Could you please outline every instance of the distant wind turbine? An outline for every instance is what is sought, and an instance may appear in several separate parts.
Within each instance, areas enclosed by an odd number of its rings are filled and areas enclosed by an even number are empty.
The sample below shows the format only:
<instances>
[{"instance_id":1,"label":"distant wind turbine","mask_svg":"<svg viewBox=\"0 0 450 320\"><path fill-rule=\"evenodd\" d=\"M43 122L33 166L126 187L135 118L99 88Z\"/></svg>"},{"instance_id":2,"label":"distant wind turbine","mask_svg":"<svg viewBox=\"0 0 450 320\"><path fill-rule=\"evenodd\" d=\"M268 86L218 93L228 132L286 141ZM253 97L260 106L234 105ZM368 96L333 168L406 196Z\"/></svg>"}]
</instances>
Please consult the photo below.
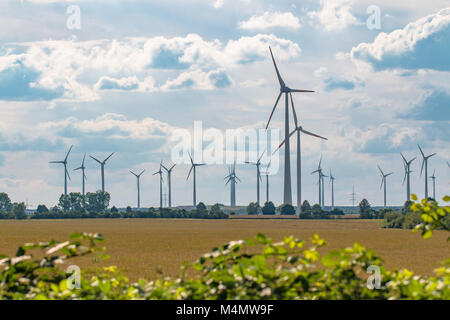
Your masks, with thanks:
<instances>
[{"instance_id":1,"label":"distant wind turbine","mask_svg":"<svg viewBox=\"0 0 450 320\"><path fill-rule=\"evenodd\" d=\"M319 193L319 205L322 205L322 170L321 166L322 158L321 156L317 170L314 171L310 174L318 173L318 177Z\"/></svg>"},{"instance_id":2,"label":"distant wind turbine","mask_svg":"<svg viewBox=\"0 0 450 320\"><path fill-rule=\"evenodd\" d=\"M260 173L266 177L266 202L269 202L270 197L269 196L269 189L270 191L269 184L269 177L270 173L269 171L271 163L271 161L269 161L268 165L266 167L266 171Z\"/></svg>"},{"instance_id":3,"label":"distant wind turbine","mask_svg":"<svg viewBox=\"0 0 450 320\"><path fill-rule=\"evenodd\" d=\"M228 175L223 179L227 179L226 185L228 185L228 183L232 183L230 185L230 205L231 207L235 207L236 205L236 189L235 187L237 183L237 181L241 182L241 181L237 176L235 170L235 164L229 168L229 170Z\"/></svg>"},{"instance_id":4,"label":"distant wind turbine","mask_svg":"<svg viewBox=\"0 0 450 320\"><path fill-rule=\"evenodd\" d=\"M258 159L256 163L247 161L244 163L255 165L257 170L257 201L258 207L260 204L260 182L262 178L261 177L261 173L260 168L261 164L261 160L265 152L265 150Z\"/></svg>"},{"instance_id":5,"label":"distant wind turbine","mask_svg":"<svg viewBox=\"0 0 450 320\"><path fill-rule=\"evenodd\" d=\"M171 182L171 175L172 171L176 165L177 164L171 165L173 166L169 168L165 167L161 162L162 169L163 168L166 170L168 179L168 207L171 208L172 199Z\"/></svg>"},{"instance_id":6,"label":"distant wind turbine","mask_svg":"<svg viewBox=\"0 0 450 320\"><path fill-rule=\"evenodd\" d=\"M270 52L280 86L280 92L273 108L269 119L267 123L266 128L267 129L280 99L283 94L285 94L285 140L284 167L284 187L283 204L292 204L292 192L291 179L290 156L290 142L288 138L290 133L289 126L289 96L293 93L310 93L315 91L309 90L304 90L292 89L287 86L286 85L281 76L274 58L271 48L269 47Z\"/></svg>"},{"instance_id":7,"label":"distant wind turbine","mask_svg":"<svg viewBox=\"0 0 450 320\"><path fill-rule=\"evenodd\" d=\"M332 192L332 209L336 208L335 207L334 198L334 180L336 179L333 175L331 169L330 170L330 180L329 184L331 184Z\"/></svg>"},{"instance_id":8,"label":"distant wind turbine","mask_svg":"<svg viewBox=\"0 0 450 320\"><path fill-rule=\"evenodd\" d=\"M379 165L378 168L381 174L382 179L380 187L380 189L384 186L384 205L385 209L387 205L386 196L387 198L387 192L386 194L387 188L387 177L393 174L392 172L387 174L384 174L384 173L380 167Z\"/></svg>"},{"instance_id":9,"label":"distant wind turbine","mask_svg":"<svg viewBox=\"0 0 450 320\"><path fill-rule=\"evenodd\" d=\"M302 195L301 172L301 133L325 140L329 140L328 139L303 129L302 126L299 126L297 117L291 93L289 93L290 95L293 114L294 117L295 129L290 133L289 138L295 133L297 133L297 191L297 206L300 213L302 201ZM278 151L285 143L286 139L284 139L274 153Z\"/></svg>"},{"instance_id":10,"label":"distant wind turbine","mask_svg":"<svg viewBox=\"0 0 450 320\"><path fill-rule=\"evenodd\" d=\"M63 164L64 166L64 194L67 195L67 179L68 177L70 181L70 176L67 169L67 163L68 158L73 146L72 145L66 155L65 159L61 161L52 161L48 163L59 164Z\"/></svg>"},{"instance_id":11,"label":"distant wind turbine","mask_svg":"<svg viewBox=\"0 0 450 320\"><path fill-rule=\"evenodd\" d=\"M155 175L159 174L160 178L160 208L163 208L163 186L162 188L163 182L163 178L162 173L163 175L162 168L162 163L160 163L160 166L158 171L153 174L154 175Z\"/></svg>"},{"instance_id":12,"label":"distant wind turbine","mask_svg":"<svg viewBox=\"0 0 450 320\"><path fill-rule=\"evenodd\" d=\"M430 176L430 179L432 179L433 187L433 199L436 200L436 186L435 184L436 182L435 169L432 176Z\"/></svg>"},{"instance_id":13,"label":"distant wind turbine","mask_svg":"<svg viewBox=\"0 0 450 320\"><path fill-rule=\"evenodd\" d=\"M142 170L141 173L137 174L130 170L130 173L134 175L137 179L137 208L140 209L140 179L141 175L146 171L144 170Z\"/></svg>"},{"instance_id":14,"label":"distant wind turbine","mask_svg":"<svg viewBox=\"0 0 450 320\"><path fill-rule=\"evenodd\" d=\"M193 204L194 208L197 204L196 201L196 167L206 165L204 164L195 164L190 154L189 155L191 163L191 167L186 180L188 180L191 173L193 170Z\"/></svg>"},{"instance_id":15,"label":"distant wind turbine","mask_svg":"<svg viewBox=\"0 0 450 320\"><path fill-rule=\"evenodd\" d=\"M425 155L420 146L419 144L418 146L420 151L423 159L421 169L421 177L424 168L425 166L425 198L428 198L428 162L429 158L430 158L437 154L436 153L426 156Z\"/></svg>"},{"instance_id":16,"label":"distant wind turbine","mask_svg":"<svg viewBox=\"0 0 450 320\"><path fill-rule=\"evenodd\" d=\"M325 179L323 179L329 177L325 175L324 176L323 171L320 172L322 187L322 195L321 199L322 199L321 207L325 208L325 188L324 183Z\"/></svg>"},{"instance_id":17,"label":"distant wind turbine","mask_svg":"<svg viewBox=\"0 0 450 320\"><path fill-rule=\"evenodd\" d=\"M84 155L81 166L75 169L74 170L74 171L81 170L82 172L82 192L83 200L84 202L85 194L85 182L87 179L85 173L85 168L86 170L85 164L85 160L86 154L84 154Z\"/></svg>"},{"instance_id":18,"label":"distant wind turbine","mask_svg":"<svg viewBox=\"0 0 450 320\"><path fill-rule=\"evenodd\" d=\"M404 175L403 183L404 185L406 179L407 187L407 201L410 201L411 199L410 184L410 173L414 172L410 170L411 163L417 158L415 157L408 161L402 153L400 153L402 157L404 164L405 173Z\"/></svg>"},{"instance_id":19,"label":"distant wind turbine","mask_svg":"<svg viewBox=\"0 0 450 320\"><path fill-rule=\"evenodd\" d=\"M102 188L102 192L105 192L105 172L104 168L106 163L111 157L113 154L114 156L114 152L110 154L105 160L101 161L90 155L91 158L100 164L101 168L101 172Z\"/></svg>"}]
</instances>

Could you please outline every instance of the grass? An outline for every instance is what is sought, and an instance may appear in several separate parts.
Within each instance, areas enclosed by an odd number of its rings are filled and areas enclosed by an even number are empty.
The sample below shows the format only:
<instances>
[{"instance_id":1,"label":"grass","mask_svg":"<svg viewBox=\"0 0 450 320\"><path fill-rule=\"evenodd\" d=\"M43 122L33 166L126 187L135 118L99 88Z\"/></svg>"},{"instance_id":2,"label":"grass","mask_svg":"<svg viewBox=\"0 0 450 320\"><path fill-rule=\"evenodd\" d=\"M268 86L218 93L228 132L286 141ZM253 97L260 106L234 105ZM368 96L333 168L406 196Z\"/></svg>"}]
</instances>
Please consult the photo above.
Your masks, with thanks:
<instances>
[{"instance_id":1,"label":"grass","mask_svg":"<svg viewBox=\"0 0 450 320\"><path fill-rule=\"evenodd\" d=\"M130 279L135 280L141 277L154 278L159 270L163 270L165 275L178 275L179 268L184 261L192 262L202 254L214 247L232 240L246 239L254 236L259 232L280 241L286 235L293 235L301 239L306 239L315 233L326 239L332 249L349 246L355 241L372 249L384 259L387 268L407 268L420 275L429 275L444 259L449 257L450 246L446 239L448 235L443 232L436 232L431 239L423 240L418 233L413 233L409 230L381 229L381 221L367 220L324 220L310 221L302 220L215 220L115 219L91 219L93 220L0 221L0 253L14 255L18 246L27 242L44 241L52 239L66 241L71 233L83 231L90 232L99 232L105 236L107 252L112 258L106 261L96 262L86 257L75 262L82 268L99 267L105 265L117 265Z\"/></svg>"}]
</instances>

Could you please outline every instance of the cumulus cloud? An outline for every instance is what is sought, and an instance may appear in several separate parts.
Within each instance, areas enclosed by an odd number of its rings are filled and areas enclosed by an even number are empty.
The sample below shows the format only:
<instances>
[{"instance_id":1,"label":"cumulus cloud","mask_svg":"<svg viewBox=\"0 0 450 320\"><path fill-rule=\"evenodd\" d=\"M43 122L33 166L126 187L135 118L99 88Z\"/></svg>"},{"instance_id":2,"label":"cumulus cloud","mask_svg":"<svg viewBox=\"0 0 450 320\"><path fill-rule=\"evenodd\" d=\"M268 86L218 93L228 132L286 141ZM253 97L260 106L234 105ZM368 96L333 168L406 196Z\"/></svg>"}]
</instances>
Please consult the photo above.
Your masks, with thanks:
<instances>
[{"instance_id":1,"label":"cumulus cloud","mask_svg":"<svg viewBox=\"0 0 450 320\"><path fill-rule=\"evenodd\" d=\"M262 15L254 15L246 21L241 21L239 24L239 28L247 30L264 30L275 27L284 28L295 29L299 29L301 25L299 19L290 12L273 12L267 11Z\"/></svg>"},{"instance_id":2,"label":"cumulus cloud","mask_svg":"<svg viewBox=\"0 0 450 320\"><path fill-rule=\"evenodd\" d=\"M319 11L313 11L308 13L308 16L313 19L318 21L324 29L326 31L337 31L342 30L346 28L351 25L361 24L356 17L352 13L352 6L355 2L355 0L321 0L321 7Z\"/></svg>"},{"instance_id":3,"label":"cumulus cloud","mask_svg":"<svg viewBox=\"0 0 450 320\"><path fill-rule=\"evenodd\" d=\"M386 33L380 33L372 43L362 43L351 50L351 55L353 59L368 62L375 70L398 69L431 69L445 71L450 71L450 63L447 62L450 55L450 47L447 42L450 37L450 7L433 14L422 18L388 34Z\"/></svg>"},{"instance_id":4,"label":"cumulus cloud","mask_svg":"<svg viewBox=\"0 0 450 320\"><path fill-rule=\"evenodd\" d=\"M335 75L331 73L325 67L321 67L314 72L315 76L323 79L324 87L325 91L331 91L340 89L345 90L352 90L359 86L363 86L366 84L359 79L353 76L348 77L345 75Z\"/></svg>"},{"instance_id":5,"label":"cumulus cloud","mask_svg":"<svg viewBox=\"0 0 450 320\"><path fill-rule=\"evenodd\" d=\"M206 41L200 35L190 34L184 37L167 38L163 37L143 38L132 38L123 40L69 41L63 40L13 44L0 57L0 83L4 84L3 91L0 91L0 100L51 100L57 98L82 101L91 101L99 98L96 91L101 90L141 91L146 92L154 90L154 82L151 76L152 69L163 69L180 72L176 81L168 79L163 89L170 89L178 85L182 87L192 87L201 89L222 88L230 86L232 82L225 70L241 64L251 63L268 58L267 48L270 44L277 53L277 58L283 60L298 56L302 50L295 42L262 33L251 37L243 37L223 43L219 40ZM14 84L21 86L20 94L13 88ZM21 49L22 53L12 53L17 47ZM98 73L100 78L88 80ZM184 83L179 82L186 79Z\"/></svg>"}]
</instances>

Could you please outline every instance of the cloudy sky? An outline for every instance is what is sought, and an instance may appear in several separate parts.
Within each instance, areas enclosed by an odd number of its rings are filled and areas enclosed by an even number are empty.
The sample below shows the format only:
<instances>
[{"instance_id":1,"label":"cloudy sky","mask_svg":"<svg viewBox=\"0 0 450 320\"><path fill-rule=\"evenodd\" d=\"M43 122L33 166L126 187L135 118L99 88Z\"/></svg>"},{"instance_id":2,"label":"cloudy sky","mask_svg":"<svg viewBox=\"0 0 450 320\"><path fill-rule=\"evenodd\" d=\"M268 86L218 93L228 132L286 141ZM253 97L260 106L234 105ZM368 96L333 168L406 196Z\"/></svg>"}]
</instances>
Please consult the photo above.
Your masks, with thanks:
<instances>
[{"instance_id":1,"label":"cloudy sky","mask_svg":"<svg viewBox=\"0 0 450 320\"><path fill-rule=\"evenodd\" d=\"M427 153L438 153L429 162L430 175L436 169L438 198L449 193L450 170L446 163L450 158L450 0L411 1L361 0L282 1L248 0L127 0L5 0L0 2L0 190L8 193L13 201L26 201L31 208L40 203L54 205L63 190L63 169L49 161L62 160L71 144L75 146L69 158L70 175L69 191L80 191L81 176L72 170L80 165L84 152L101 158L116 151L107 166L106 184L114 205L125 206L136 202L135 179L128 170L147 169L142 178L142 206L157 206L159 202L158 178L151 174L157 170L161 159L170 164L173 131L177 129L192 130L195 121L202 120L204 129L262 128L267 121L279 90L268 48L271 44L286 84L295 88L316 90L315 94L296 94L294 100L301 123L306 129L328 137L327 143L307 136L302 138L304 198L317 203L316 177L309 173L315 169L321 155L326 173L331 169L336 177L336 205L348 205L353 184L359 199L366 196L373 205L381 205L383 200L377 164L394 175L388 178L389 204L399 205L406 199L400 150L409 158L419 157L418 142ZM208 203L229 203L229 190L224 184L227 166L211 165L198 169L198 200ZM237 165L237 173L243 182L237 185L237 203L243 205L256 199L255 169L247 165ZM173 204L179 205L192 203L192 184L185 179L190 167L180 164L173 172ZM91 160L86 162L88 192L100 189L99 166ZM424 182L420 175L420 158L412 165L412 191L422 196ZM282 199L282 170L271 178L271 198L278 205ZM270 127L282 128L284 118L283 109L278 108ZM330 201L330 191L327 180L326 203ZM292 162L297 151L292 147Z\"/></svg>"}]
</instances>

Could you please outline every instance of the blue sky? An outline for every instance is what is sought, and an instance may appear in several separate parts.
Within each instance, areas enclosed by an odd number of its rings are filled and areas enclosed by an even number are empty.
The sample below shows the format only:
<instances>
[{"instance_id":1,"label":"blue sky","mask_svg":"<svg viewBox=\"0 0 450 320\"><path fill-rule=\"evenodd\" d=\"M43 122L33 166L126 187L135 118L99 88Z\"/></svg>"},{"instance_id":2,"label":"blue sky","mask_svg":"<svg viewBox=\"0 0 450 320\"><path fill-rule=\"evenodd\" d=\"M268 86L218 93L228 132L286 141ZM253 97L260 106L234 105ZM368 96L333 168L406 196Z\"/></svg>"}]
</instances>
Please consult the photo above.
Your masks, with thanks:
<instances>
[{"instance_id":1,"label":"blue sky","mask_svg":"<svg viewBox=\"0 0 450 320\"><path fill-rule=\"evenodd\" d=\"M377 164L395 174L388 178L389 204L398 205L404 201L403 171L400 150L409 157L419 156L418 142L427 153L438 153L429 163L429 170L437 174L437 193L440 198L449 191L450 127L450 1L368 1L338 0L306 1L204 0L167 1L4 0L0 4L0 190L9 193L13 201L26 201L33 207L40 203L54 205L63 189L62 169L47 162L62 159L70 144L75 146L69 160L71 169L79 166L84 153L102 157L110 152L116 152L107 167L106 185L112 196L112 205L123 206L135 203L135 179L128 170L147 169L141 180L143 206L158 206L158 178L150 174L157 171L160 160L170 161L171 135L176 129L192 130L195 121L202 120L204 128L230 129L243 128L262 128L267 121L279 90L268 49L271 44L285 81L292 87L316 90L315 94L295 95L296 109L303 127L329 138L327 143L303 137L303 197L317 203L316 177L308 174L314 170L321 155L326 173L331 169L336 177L336 204L348 205L353 184L360 200L364 196L374 205L381 205L383 198ZM207 203L229 203L229 190L222 181L228 170L224 165L212 165L198 169L198 199ZM191 204L192 183L185 181L189 166L182 164L173 170L173 204ZM243 182L238 185L237 204L244 205L255 199L255 168L239 164L236 172ZM94 161L87 161L88 191L100 188L99 169ZM80 7L81 29L67 29L67 8L72 5ZM279 205L282 198L282 171L271 178L271 197ZM420 176L420 161L413 162L412 191L423 196L423 180ZM380 9L381 28L369 30L367 8L372 4ZM72 173L68 191L80 191L81 179L77 171ZM283 113L281 108L276 111L271 127L282 129ZM330 202L330 189L326 188L326 203ZM293 168L296 150L292 147Z\"/></svg>"}]
</instances>

